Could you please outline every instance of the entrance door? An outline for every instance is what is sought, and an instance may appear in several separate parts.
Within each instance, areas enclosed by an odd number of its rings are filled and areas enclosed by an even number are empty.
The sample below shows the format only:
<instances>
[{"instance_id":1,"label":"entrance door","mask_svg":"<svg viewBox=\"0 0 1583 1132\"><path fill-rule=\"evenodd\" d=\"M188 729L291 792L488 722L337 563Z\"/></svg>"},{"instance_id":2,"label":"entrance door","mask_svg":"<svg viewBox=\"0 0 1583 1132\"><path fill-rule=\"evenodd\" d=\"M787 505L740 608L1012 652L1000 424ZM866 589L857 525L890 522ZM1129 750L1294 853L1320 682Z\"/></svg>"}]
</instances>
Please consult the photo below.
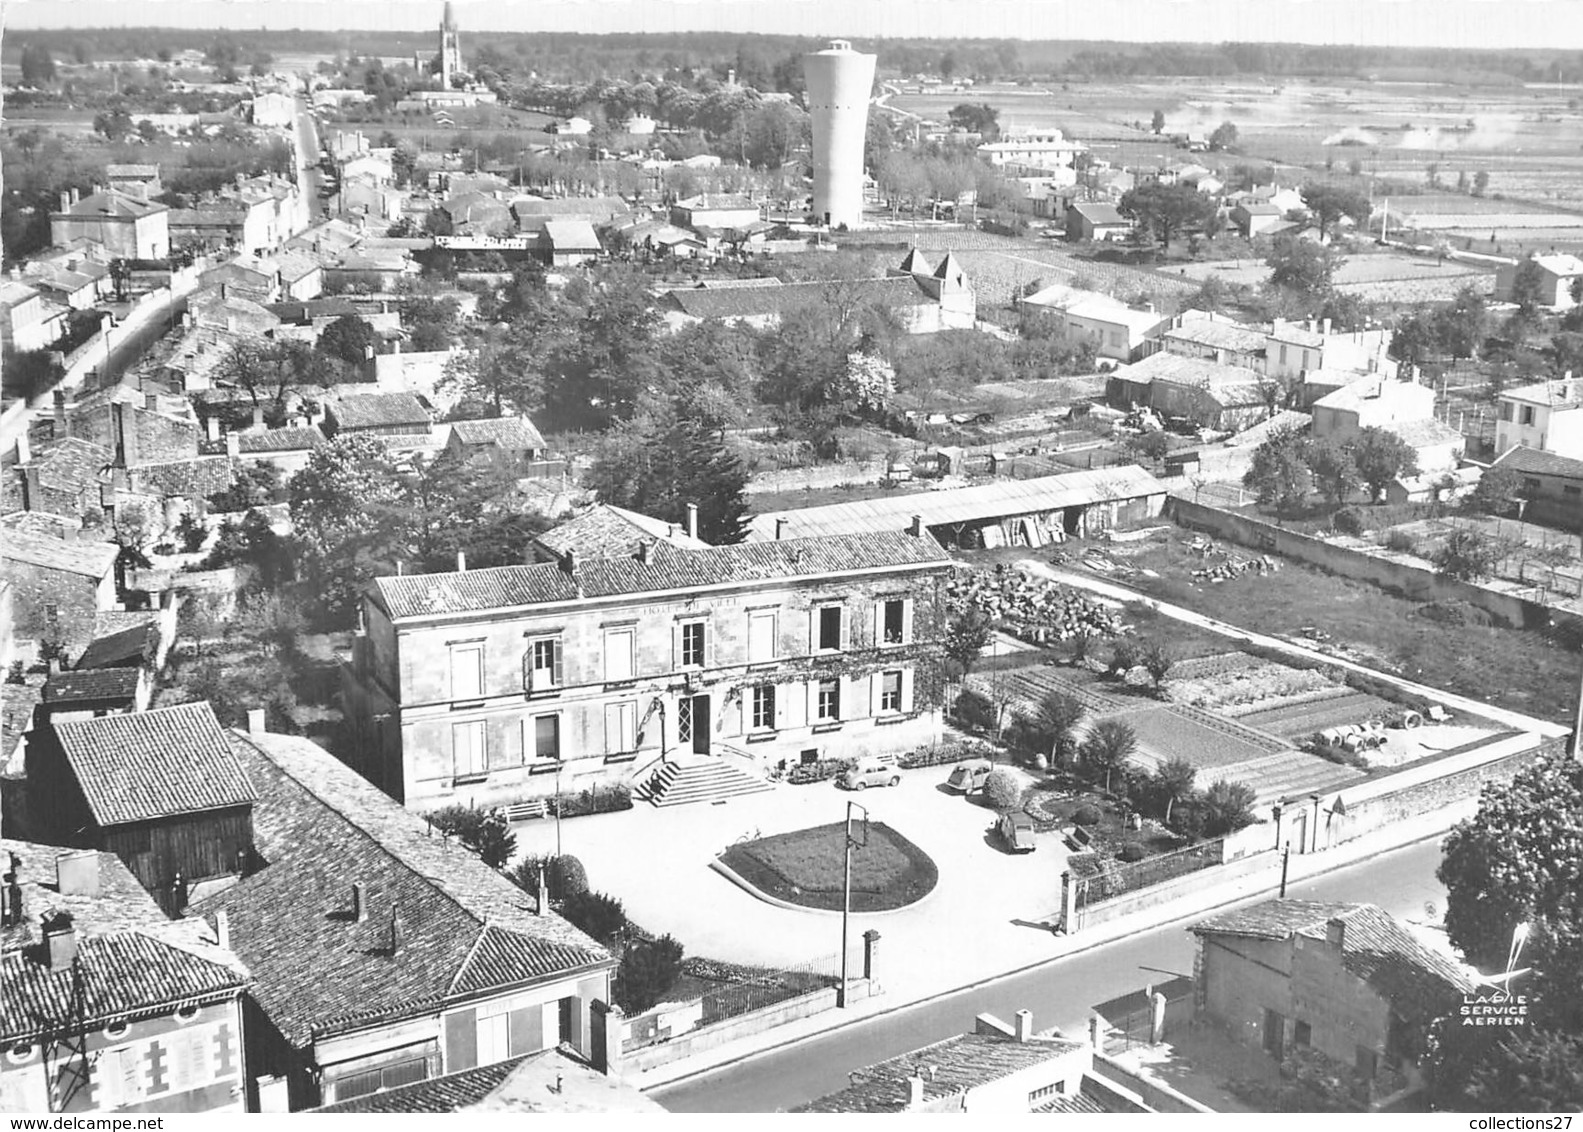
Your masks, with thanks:
<instances>
[{"instance_id":1,"label":"entrance door","mask_svg":"<svg viewBox=\"0 0 1583 1132\"><path fill-rule=\"evenodd\" d=\"M1263 1048L1276 1059L1281 1060L1284 1054L1284 1016L1275 1010L1266 1009L1264 1013Z\"/></svg>"},{"instance_id":2,"label":"entrance door","mask_svg":"<svg viewBox=\"0 0 1583 1132\"><path fill-rule=\"evenodd\" d=\"M678 739L680 745L696 754L710 754L710 695L696 695L682 698L679 704L679 716Z\"/></svg>"}]
</instances>

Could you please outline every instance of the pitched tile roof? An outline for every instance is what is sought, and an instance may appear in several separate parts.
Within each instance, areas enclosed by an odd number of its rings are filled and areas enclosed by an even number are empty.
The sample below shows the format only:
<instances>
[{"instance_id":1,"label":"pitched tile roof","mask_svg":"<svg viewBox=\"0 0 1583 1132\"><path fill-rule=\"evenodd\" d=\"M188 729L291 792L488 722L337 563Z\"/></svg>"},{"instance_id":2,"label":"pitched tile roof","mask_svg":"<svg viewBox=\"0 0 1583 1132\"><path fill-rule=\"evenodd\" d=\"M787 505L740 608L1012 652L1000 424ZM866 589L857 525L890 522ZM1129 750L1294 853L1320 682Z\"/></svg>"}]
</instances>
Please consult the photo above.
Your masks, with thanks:
<instances>
[{"instance_id":1,"label":"pitched tile roof","mask_svg":"<svg viewBox=\"0 0 1583 1132\"><path fill-rule=\"evenodd\" d=\"M246 971L231 954L203 941L199 922L172 924L113 853L97 853L100 892L93 896L61 894L55 885L59 847L0 839L0 861L18 858L24 909L24 924L0 932L0 1040L8 1046L59 1028L63 1020L76 1016L72 970L51 971L39 948L38 924L47 913L70 912L78 934L83 1007L80 1022L95 1030L111 1019L136 1011L175 1006L199 998L238 993L248 982Z\"/></svg>"},{"instance_id":2,"label":"pitched tile roof","mask_svg":"<svg viewBox=\"0 0 1583 1132\"><path fill-rule=\"evenodd\" d=\"M528 895L466 848L434 832L423 818L405 809L306 738L277 735L230 733L231 746L260 790L253 830L265 867L200 904L201 911L225 906L230 914L233 946L255 975L254 998L288 1041L298 1045L341 1029L418 1015L475 992L558 979L575 972L608 969L614 962L601 946L556 915L537 916ZM361 921L349 912L353 884L361 885L366 916Z\"/></svg>"},{"instance_id":3,"label":"pitched tile roof","mask_svg":"<svg viewBox=\"0 0 1583 1132\"><path fill-rule=\"evenodd\" d=\"M1225 389L1236 390L1259 385L1264 379L1255 371L1247 367L1217 363L1203 358L1192 357L1161 351L1130 365L1118 367L1115 371L1117 376L1134 383L1164 380L1214 391Z\"/></svg>"},{"instance_id":4,"label":"pitched tile roof","mask_svg":"<svg viewBox=\"0 0 1583 1132\"><path fill-rule=\"evenodd\" d=\"M1122 214L1115 205L1102 202L1082 202L1072 206L1070 211L1078 213L1092 224L1101 225L1124 225L1131 224L1130 220Z\"/></svg>"},{"instance_id":5,"label":"pitched tile roof","mask_svg":"<svg viewBox=\"0 0 1583 1132\"><path fill-rule=\"evenodd\" d=\"M1037 1065L1062 1058L1084 1048L1082 1042L1043 1037L1025 1043L1003 1035L972 1033L951 1038L853 1072L851 1086L792 1109L797 1112L853 1113L902 1112L909 1106L911 1078L922 1075L925 1103L952 1097Z\"/></svg>"},{"instance_id":6,"label":"pitched tile roof","mask_svg":"<svg viewBox=\"0 0 1583 1132\"><path fill-rule=\"evenodd\" d=\"M98 491L100 472L113 462L114 454L110 448L78 437L68 436L53 443L37 452L26 467L37 468L40 487L48 489L73 492Z\"/></svg>"},{"instance_id":7,"label":"pitched tile roof","mask_svg":"<svg viewBox=\"0 0 1583 1132\"><path fill-rule=\"evenodd\" d=\"M92 217L107 216L138 219L161 212L169 211L167 206L160 203L141 200L112 189L83 197L73 204L64 213L56 212L51 215L69 215L75 217Z\"/></svg>"},{"instance_id":8,"label":"pitched tile roof","mask_svg":"<svg viewBox=\"0 0 1583 1132\"><path fill-rule=\"evenodd\" d=\"M451 435L465 446L493 444L509 450L541 449L545 447L544 439L532 422L524 416L455 421L451 426Z\"/></svg>"},{"instance_id":9,"label":"pitched tile roof","mask_svg":"<svg viewBox=\"0 0 1583 1132\"><path fill-rule=\"evenodd\" d=\"M242 453L285 452L313 449L327 443L324 433L316 426L292 426L238 434L238 450Z\"/></svg>"},{"instance_id":10,"label":"pitched tile roof","mask_svg":"<svg viewBox=\"0 0 1583 1132\"><path fill-rule=\"evenodd\" d=\"M43 690L43 700L51 705L87 701L116 700L131 701L135 698L142 672L136 668L106 668L54 673L47 680Z\"/></svg>"},{"instance_id":11,"label":"pitched tile roof","mask_svg":"<svg viewBox=\"0 0 1583 1132\"><path fill-rule=\"evenodd\" d=\"M542 226L545 234L548 238L553 251L602 251L602 246L591 222L577 219L545 221Z\"/></svg>"},{"instance_id":12,"label":"pitched tile roof","mask_svg":"<svg viewBox=\"0 0 1583 1132\"><path fill-rule=\"evenodd\" d=\"M632 558L597 559L579 564L574 579L557 564L489 568L456 573L380 577L373 584L378 598L393 618L420 617L631 594L740 585L761 581L839 575L852 571L902 566L944 566L952 560L932 537L918 538L901 532L883 531L854 536L798 539L683 550L666 549L645 563Z\"/></svg>"},{"instance_id":13,"label":"pitched tile roof","mask_svg":"<svg viewBox=\"0 0 1583 1132\"><path fill-rule=\"evenodd\" d=\"M139 463L128 468L130 490L138 493L168 497L205 498L229 488L235 481L235 468L227 455L209 455L154 463Z\"/></svg>"},{"instance_id":14,"label":"pitched tile roof","mask_svg":"<svg viewBox=\"0 0 1583 1132\"><path fill-rule=\"evenodd\" d=\"M97 635L88 645L76 665L78 670L138 667L153 656L159 641L159 630L157 622L151 619L102 635Z\"/></svg>"},{"instance_id":15,"label":"pitched tile roof","mask_svg":"<svg viewBox=\"0 0 1583 1132\"><path fill-rule=\"evenodd\" d=\"M64 539L12 529L0 543L0 560L81 575L96 579L109 576L120 550L115 544Z\"/></svg>"},{"instance_id":16,"label":"pitched tile roof","mask_svg":"<svg viewBox=\"0 0 1583 1132\"><path fill-rule=\"evenodd\" d=\"M1188 927L1194 934L1221 934L1282 941L1299 936L1324 942L1331 919L1343 922L1342 959L1344 968L1373 987L1402 1017L1410 1021L1423 1021L1440 1014L1448 1001L1475 988L1471 975L1448 957L1423 943L1391 916L1375 905L1274 900L1204 919Z\"/></svg>"},{"instance_id":17,"label":"pitched tile roof","mask_svg":"<svg viewBox=\"0 0 1583 1132\"><path fill-rule=\"evenodd\" d=\"M817 304L828 294L839 294L846 303L895 307L927 306L933 301L909 274L883 278L835 281L808 281L785 284L781 286L721 289L703 288L670 291L664 299L665 304L695 318L766 317Z\"/></svg>"},{"instance_id":18,"label":"pitched tile roof","mask_svg":"<svg viewBox=\"0 0 1583 1132\"><path fill-rule=\"evenodd\" d=\"M1572 479L1583 479L1583 461L1562 456L1556 453L1538 450L1527 446L1519 445L1502 454L1494 463L1499 466L1520 473L1549 475Z\"/></svg>"},{"instance_id":19,"label":"pitched tile roof","mask_svg":"<svg viewBox=\"0 0 1583 1132\"><path fill-rule=\"evenodd\" d=\"M97 824L107 826L253 803L259 797L206 701L55 725L56 736Z\"/></svg>"},{"instance_id":20,"label":"pitched tile roof","mask_svg":"<svg viewBox=\"0 0 1583 1132\"><path fill-rule=\"evenodd\" d=\"M17 750L18 745L31 728L35 707L41 700L42 688L35 683L13 684L6 682L0 684L0 773L6 769L6 762Z\"/></svg>"},{"instance_id":21,"label":"pitched tile roof","mask_svg":"<svg viewBox=\"0 0 1583 1132\"><path fill-rule=\"evenodd\" d=\"M597 505L582 514L566 521L537 537L536 542L546 551L560 556L573 549L581 556L592 558L629 557L636 553L640 542L659 539L682 549L701 549L709 545L682 532L677 525L609 505Z\"/></svg>"},{"instance_id":22,"label":"pitched tile roof","mask_svg":"<svg viewBox=\"0 0 1583 1132\"><path fill-rule=\"evenodd\" d=\"M1465 444L1462 433L1443 422L1430 418L1430 419L1395 422L1385 427L1397 435L1410 446L1416 448L1451 445Z\"/></svg>"},{"instance_id":23,"label":"pitched tile roof","mask_svg":"<svg viewBox=\"0 0 1583 1132\"><path fill-rule=\"evenodd\" d=\"M1164 333L1162 337L1166 340L1195 344L1217 349L1227 349L1245 353L1264 352L1268 336L1262 331L1240 325L1207 320L1190 320Z\"/></svg>"},{"instance_id":24,"label":"pitched tile roof","mask_svg":"<svg viewBox=\"0 0 1583 1132\"><path fill-rule=\"evenodd\" d=\"M548 1050L323 1107L321 1112L436 1113L467 1111L486 1113L599 1113L607 1117L616 1113L664 1113L664 1109L632 1083L602 1073L559 1049Z\"/></svg>"},{"instance_id":25,"label":"pitched tile roof","mask_svg":"<svg viewBox=\"0 0 1583 1132\"><path fill-rule=\"evenodd\" d=\"M605 224L630 212L628 204L619 197L579 197L547 199L524 196L511 201L511 209L521 223L525 225L536 219L556 217L585 219L595 224Z\"/></svg>"},{"instance_id":26,"label":"pitched tile roof","mask_svg":"<svg viewBox=\"0 0 1583 1132\"><path fill-rule=\"evenodd\" d=\"M375 1093L328 1105L314 1111L328 1113L377 1113L430 1114L453 1113L477 1104L489 1097L526 1058L518 1057Z\"/></svg>"},{"instance_id":27,"label":"pitched tile roof","mask_svg":"<svg viewBox=\"0 0 1583 1132\"><path fill-rule=\"evenodd\" d=\"M421 424L425 430L431 422L430 414L412 393L384 393L380 394L355 394L343 396L329 406L338 427L344 429L403 426Z\"/></svg>"}]
</instances>

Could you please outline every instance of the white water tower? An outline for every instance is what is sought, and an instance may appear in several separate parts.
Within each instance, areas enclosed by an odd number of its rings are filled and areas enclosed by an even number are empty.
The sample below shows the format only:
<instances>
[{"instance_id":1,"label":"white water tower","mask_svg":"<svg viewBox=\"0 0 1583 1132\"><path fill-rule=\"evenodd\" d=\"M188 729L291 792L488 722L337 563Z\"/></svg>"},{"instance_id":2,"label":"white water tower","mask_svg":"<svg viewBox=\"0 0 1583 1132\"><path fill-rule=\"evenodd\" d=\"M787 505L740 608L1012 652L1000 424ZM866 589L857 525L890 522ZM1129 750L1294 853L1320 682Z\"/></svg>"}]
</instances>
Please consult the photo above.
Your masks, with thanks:
<instances>
[{"instance_id":1,"label":"white water tower","mask_svg":"<svg viewBox=\"0 0 1583 1132\"><path fill-rule=\"evenodd\" d=\"M834 40L827 49L803 56L808 106L811 115L813 170L813 210L817 220L832 226L858 227L862 220L864 146L869 102L876 69L877 56L855 52L848 41Z\"/></svg>"}]
</instances>

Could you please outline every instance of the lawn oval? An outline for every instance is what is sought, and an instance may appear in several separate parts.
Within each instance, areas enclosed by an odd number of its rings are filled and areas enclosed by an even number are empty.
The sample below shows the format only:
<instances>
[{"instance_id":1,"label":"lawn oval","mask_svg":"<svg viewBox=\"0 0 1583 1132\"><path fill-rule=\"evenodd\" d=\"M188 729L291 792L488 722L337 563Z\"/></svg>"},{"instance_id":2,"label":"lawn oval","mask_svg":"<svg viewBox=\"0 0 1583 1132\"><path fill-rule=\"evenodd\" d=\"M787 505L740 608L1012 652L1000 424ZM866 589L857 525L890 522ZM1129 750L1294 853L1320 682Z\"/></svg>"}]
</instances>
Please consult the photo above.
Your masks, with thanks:
<instances>
[{"instance_id":1,"label":"lawn oval","mask_svg":"<svg viewBox=\"0 0 1583 1132\"><path fill-rule=\"evenodd\" d=\"M769 900L821 911L840 911L842 907L846 823L837 823L737 843L722 853L720 860L740 881ZM938 883L938 867L922 849L884 823L872 822L867 825L867 844L853 847L851 905L852 912L882 912L902 908L925 898ZM854 825L854 831L861 839L860 826Z\"/></svg>"}]
</instances>

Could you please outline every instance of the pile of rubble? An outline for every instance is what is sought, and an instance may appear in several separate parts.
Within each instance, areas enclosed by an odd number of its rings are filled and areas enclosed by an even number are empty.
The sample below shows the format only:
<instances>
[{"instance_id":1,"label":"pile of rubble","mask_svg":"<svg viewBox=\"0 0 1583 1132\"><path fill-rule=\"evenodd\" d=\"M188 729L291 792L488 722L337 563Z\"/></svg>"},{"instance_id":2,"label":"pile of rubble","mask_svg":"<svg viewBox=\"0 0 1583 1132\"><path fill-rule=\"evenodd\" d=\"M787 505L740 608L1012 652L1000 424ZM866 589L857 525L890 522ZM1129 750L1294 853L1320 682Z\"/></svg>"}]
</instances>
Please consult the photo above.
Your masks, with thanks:
<instances>
[{"instance_id":1,"label":"pile of rubble","mask_svg":"<svg viewBox=\"0 0 1583 1132\"><path fill-rule=\"evenodd\" d=\"M1079 636L1113 635L1123 630L1122 622L1108 609L1079 592L1001 565L991 571L959 570L948 585L947 598L952 612L975 608L1016 636L1039 643L1072 639Z\"/></svg>"},{"instance_id":2,"label":"pile of rubble","mask_svg":"<svg viewBox=\"0 0 1583 1132\"><path fill-rule=\"evenodd\" d=\"M1203 567L1191 571L1192 578L1216 583L1240 577L1250 572L1263 576L1276 572L1281 564L1267 555L1249 558L1218 548L1213 542L1200 535L1186 544L1187 549L1197 552ZM1211 563L1210 559L1219 557L1220 561Z\"/></svg>"}]
</instances>

